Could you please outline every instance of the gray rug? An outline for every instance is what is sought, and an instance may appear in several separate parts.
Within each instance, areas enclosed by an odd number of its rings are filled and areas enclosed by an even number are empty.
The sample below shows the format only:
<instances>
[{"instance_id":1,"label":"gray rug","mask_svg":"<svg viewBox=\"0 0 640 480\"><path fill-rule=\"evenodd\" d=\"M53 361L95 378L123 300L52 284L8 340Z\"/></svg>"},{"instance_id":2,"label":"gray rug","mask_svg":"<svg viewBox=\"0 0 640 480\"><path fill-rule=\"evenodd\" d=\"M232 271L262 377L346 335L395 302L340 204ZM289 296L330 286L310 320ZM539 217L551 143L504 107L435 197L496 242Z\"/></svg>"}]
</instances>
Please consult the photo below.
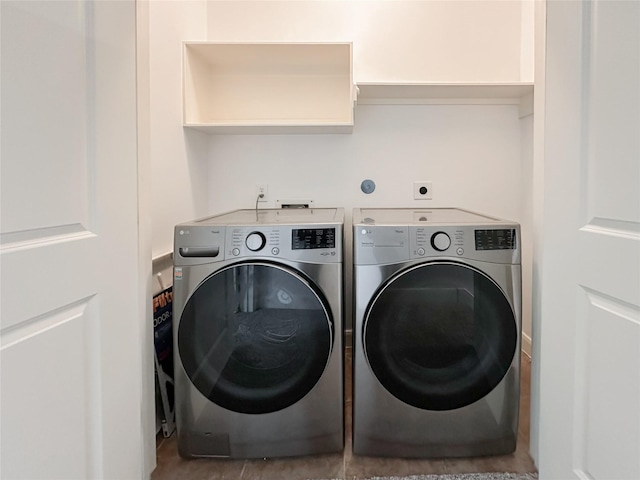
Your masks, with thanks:
<instances>
[{"instance_id":1,"label":"gray rug","mask_svg":"<svg viewBox=\"0 0 640 480\"><path fill-rule=\"evenodd\" d=\"M371 480L534 480L538 479L537 473L504 473L494 472L492 473L473 473L467 474L419 475L414 475L403 477L398 477L394 476L388 477L371 477Z\"/></svg>"}]
</instances>

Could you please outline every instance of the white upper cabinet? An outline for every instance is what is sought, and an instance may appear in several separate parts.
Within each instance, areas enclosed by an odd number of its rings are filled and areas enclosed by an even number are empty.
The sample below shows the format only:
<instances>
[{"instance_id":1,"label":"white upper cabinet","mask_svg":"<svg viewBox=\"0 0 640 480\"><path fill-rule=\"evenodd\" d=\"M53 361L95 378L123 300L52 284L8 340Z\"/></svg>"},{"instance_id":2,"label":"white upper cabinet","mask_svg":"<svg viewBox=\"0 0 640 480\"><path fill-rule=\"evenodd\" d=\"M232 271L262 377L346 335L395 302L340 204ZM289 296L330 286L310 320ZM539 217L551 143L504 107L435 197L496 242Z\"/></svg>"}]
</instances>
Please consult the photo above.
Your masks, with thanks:
<instances>
[{"instance_id":1,"label":"white upper cabinet","mask_svg":"<svg viewBox=\"0 0 640 480\"><path fill-rule=\"evenodd\" d=\"M352 131L355 94L352 76L352 46L348 43L230 43L190 42L184 44L184 125L213 133L348 133Z\"/></svg>"}]
</instances>

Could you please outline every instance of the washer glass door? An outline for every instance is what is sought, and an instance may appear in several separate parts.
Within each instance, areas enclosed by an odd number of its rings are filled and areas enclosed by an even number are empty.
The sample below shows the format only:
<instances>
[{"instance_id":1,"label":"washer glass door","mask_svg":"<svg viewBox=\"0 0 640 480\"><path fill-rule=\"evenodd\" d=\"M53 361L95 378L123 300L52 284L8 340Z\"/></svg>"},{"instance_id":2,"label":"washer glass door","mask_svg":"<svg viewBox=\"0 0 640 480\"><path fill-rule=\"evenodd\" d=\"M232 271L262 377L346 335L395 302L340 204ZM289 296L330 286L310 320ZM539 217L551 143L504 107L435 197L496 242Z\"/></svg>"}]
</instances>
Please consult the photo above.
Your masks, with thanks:
<instances>
[{"instance_id":1,"label":"washer glass door","mask_svg":"<svg viewBox=\"0 0 640 480\"><path fill-rule=\"evenodd\" d=\"M178 324L178 350L182 364L191 381L199 391L213 402L232 411L255 414L277 411L295 403L313 388L322 375L331 354L333 338L333 323L327 301L316 287L293 269L269 263L252 262L229 266L211 275L199 285L187 303Z\"/></svg>"},{"instance_id":2,"label":"washer glass door","mask_svg":"<svg viewBox=\"0 0 640 480\"><path fill-rule=\"evenodd\" d=\"M405 403L427 410L450 410L470 404L485 396L497 386L510 368L516 350L518 333L515 315L509 302L500 288L484 273L467 265L450 262L434 262L416 266L398 273L381 287L370 303L365 314L362 336L366 358L376 377L389 392Z\"/></svg>"}]
</instances>

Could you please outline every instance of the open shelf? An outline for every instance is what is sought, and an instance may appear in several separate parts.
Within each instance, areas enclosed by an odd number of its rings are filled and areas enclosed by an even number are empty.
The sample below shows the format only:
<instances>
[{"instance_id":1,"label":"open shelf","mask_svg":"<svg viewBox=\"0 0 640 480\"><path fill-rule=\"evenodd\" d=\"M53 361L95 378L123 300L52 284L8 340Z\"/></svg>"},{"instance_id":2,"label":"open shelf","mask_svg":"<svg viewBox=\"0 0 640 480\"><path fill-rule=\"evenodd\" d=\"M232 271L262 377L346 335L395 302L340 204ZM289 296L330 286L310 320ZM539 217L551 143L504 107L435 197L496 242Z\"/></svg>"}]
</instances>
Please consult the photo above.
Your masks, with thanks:
<instances>
[{"instance_id":1,"label":"open shelf","mask_svg":"<svg viewBox=\"0 0 640 480\"><path fill-rule=\"evenodd\" d=\"M525 82L521 83L404 83L358 83L358 104L404 104L427 103L460 104L519 104L524 98L533 93L533 83Z\"/></svg>"},{"instance_id":2,"label":"open shelf","mask_svg":"<svg viewBox=\"0 0 640 480\"><path fill-rule=\"evenodd\" d=\"M351 133L353 126L353 113L356 90L352 78L352 47L350 43L232 43L185 42L184 49L184 125L213 133Z\"/></svg>"}]
</instances>

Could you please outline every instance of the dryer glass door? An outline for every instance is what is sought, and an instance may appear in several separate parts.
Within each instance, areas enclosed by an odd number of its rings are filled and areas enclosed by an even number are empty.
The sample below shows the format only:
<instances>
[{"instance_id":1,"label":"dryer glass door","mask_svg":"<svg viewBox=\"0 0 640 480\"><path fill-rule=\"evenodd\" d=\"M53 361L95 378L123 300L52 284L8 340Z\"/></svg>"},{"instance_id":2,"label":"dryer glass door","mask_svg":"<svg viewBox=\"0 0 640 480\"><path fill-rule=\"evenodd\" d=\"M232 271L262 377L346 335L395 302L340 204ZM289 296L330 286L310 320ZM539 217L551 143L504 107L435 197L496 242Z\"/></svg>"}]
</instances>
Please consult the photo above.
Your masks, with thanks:
<instances>
[{"instance_id":1,"label":"dryer glass door","mask_svg":"<svg viewBox=\"0 0 640 480\"><path fill-rule=\"evenodd\" d=\"M200 284L188 301L178 324L178 350L182 364L191 381L199 391L213 402L232 411L255 414L277 411L295 403L314 387L321 376L330 357L333 340L333 323L327 301L317 288L294 270L274 264L252 262L230 266L215 273Z\"/></svg>"},{"instance_id":2,"label":"dryer glass door","mask_svg":"<svg viewBox=\"0 0 640 480\"><path fill-rule=\"evenodd\" d=\"M499 287L484 273L467 265L446 262L438 263L434 262L417 266L399 273L383 285L371 302L366 312L362 335L366 358L377 378L388 391L405 403L427 410L450 410L470 404L485 396L497 386L510 368L516 351L518 330L514 313L509 302Z\"/></svg>"}]
</instances>

